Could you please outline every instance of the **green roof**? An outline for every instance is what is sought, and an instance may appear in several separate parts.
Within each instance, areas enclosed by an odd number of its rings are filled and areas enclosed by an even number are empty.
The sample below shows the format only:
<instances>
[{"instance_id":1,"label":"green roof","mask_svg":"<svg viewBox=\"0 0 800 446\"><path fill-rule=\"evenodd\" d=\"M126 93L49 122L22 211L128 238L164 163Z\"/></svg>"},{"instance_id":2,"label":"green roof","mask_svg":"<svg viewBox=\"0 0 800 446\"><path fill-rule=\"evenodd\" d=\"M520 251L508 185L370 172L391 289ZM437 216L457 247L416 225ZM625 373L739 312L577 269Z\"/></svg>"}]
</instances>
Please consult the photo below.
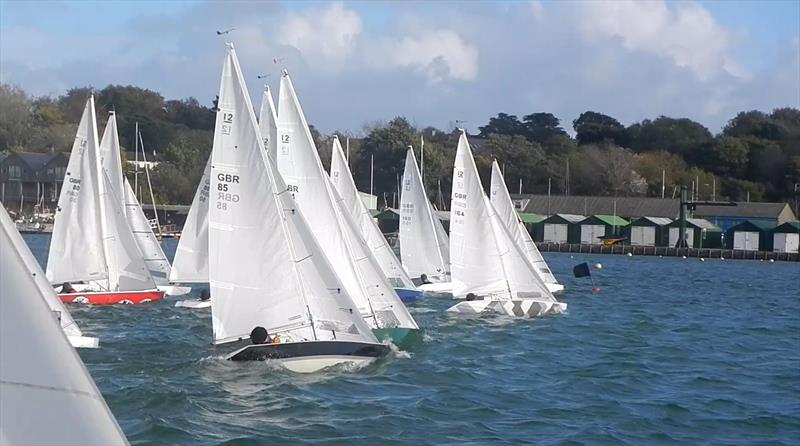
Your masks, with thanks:
<instances>
[{"instance_id":1,"label":"green roof","mask_svg":"<svg viewBox=\"0 0 800 446\"><path fill-rule=\"evenodd\" d=\"M539 214L531 213L518 213L519 216L523 223L528 224L535 224L542 221L546 218Z\"/></svg>"},{"instance_id":2,"label":"green roof","mask_svg":"<svg viewBox=\"0 0 800 446\"><path fill-rule=\"evenodd\" d=\"M733 226L728 230L731 232L742 231L748 229L755 229L759 231L766 232L770 231L775 228L775 224L770 222L763 221L757 220L747 220Z\"/></svg>"},{"instance_id":3,"label":"green roof","mask_svg":"<svg viewBox=\"0 0 800 446\"><path fill-rule=\"evenodd\" d=\"M600 214L591 216L600 220L604 223L608 225L615 226L625 226L629 224L628 221L618 216L604 215Z\"/></svg>"},{"instance_id":4,"label":"green roof","mask_svg":"<svg viewBox=\"0 0 800 446\"><path fill-rule=\"evenodd\" d=\"M782 224L776 227L773 231L777 233L789 233L800 232L800 222L794 222L790 221Z\"/></svg>"}]
</instances>

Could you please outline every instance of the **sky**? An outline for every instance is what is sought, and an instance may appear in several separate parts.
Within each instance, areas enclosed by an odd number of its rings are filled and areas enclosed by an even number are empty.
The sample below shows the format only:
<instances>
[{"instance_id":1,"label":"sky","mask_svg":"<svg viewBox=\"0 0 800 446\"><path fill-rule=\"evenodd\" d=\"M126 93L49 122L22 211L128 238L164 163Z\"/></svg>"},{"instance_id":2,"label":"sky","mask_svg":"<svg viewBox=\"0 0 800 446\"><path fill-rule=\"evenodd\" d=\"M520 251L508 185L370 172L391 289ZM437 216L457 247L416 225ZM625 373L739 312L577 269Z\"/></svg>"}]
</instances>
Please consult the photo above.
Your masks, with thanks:
<instances>
[{"instance_id":1,"label":"sky","mask_svg":"<svg viewBox=\"0 0 800 446\"><path fill-rule=\"evenodd\" d=\"M542 0L481 2L477 1L268 2L248 1L77 1L73 2L0 0L0 82L17 85L34 95L61 95L70 87L130 84L161 92L168 100L193 96L206 105L217 95L226 39L234 42L256 108L265 80L276 92L281 69L288 68L308 120L324 132L347 131L360 135L365 127L401 115L420 127L431 125L447 131L459 120L472 133L500 111L521 116L536 112L552 112L568 130L580 113L590 110L611 115L626 125L661 115L692 118L716 133L739 111L756 109L766 111L785 106L800 107L800 0L633 1L625 0L559 1ZM236 28L221 37L215 31Z\"/></svg>"}]
</instances>

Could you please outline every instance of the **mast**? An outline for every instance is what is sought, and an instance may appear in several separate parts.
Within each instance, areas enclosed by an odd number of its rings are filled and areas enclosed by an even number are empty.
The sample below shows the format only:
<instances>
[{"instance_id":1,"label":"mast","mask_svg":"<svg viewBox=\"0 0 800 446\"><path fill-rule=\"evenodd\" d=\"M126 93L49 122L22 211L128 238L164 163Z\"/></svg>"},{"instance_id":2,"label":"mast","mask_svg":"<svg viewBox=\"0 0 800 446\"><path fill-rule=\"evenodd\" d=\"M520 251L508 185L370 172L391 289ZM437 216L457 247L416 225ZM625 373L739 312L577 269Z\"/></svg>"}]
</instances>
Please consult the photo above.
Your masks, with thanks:
<instances>
[{"instance_id":1,"label":"mast","mask_svg":"<svg viewBox=\"0 0 800 446\"><path fill-rule=\"evenodd\" d=\"M157 211L157 207L154 199L154 195L150 177L149 173L149 169L146 157L146 153L144 147L143 141L141 138L141 132L138 136L141 143L143 161L145 165L145 172L150 196L157 228L158 234L158 238L160 241L163 237Z\"/></svg>"},{"instance_id":2,"label":"mast","mask_svg":"<svg viewBox=\"0 0 800 446\"><path fill-rule=\"evenodd\" d=\"M139 134L140 136L138 125L138 120L135 124L135 161L134 184L134 195L138 198L136 199L140 201L138 184L139 166Z\"/></svg>"}]
</instances>

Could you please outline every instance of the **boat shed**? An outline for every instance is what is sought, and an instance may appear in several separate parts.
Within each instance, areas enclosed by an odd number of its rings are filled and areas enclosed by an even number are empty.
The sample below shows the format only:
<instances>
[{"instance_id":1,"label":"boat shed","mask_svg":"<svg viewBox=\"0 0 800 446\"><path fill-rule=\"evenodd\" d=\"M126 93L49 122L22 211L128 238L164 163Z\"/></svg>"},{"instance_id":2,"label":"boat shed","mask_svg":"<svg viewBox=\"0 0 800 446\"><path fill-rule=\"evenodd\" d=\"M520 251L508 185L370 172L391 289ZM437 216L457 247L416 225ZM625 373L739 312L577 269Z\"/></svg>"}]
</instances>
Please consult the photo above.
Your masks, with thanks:
<instances>
[{"instance_id":1,"label":"boat shed","mask_svg":"<svg viewBox=\"0 0 800 446\"><path fill-rule=\"evenodd\" d=\"M774 228L772 232L773 236L773 251L777 252L794 253L800 252L800 222L794 221L796 222L786 222Z\"/></svg>"},{"instance_id":2,"label":"boat shed","mask_svg":"<svg viewBox=\"0 0 800 446\"><path fill-rule=\"evenodd\" d=\"M543 227L542 222L544 221L545 217L541 215L533 213L518 213L519 218L525 226L528 232L531 236L533 240L537 241L541 241L543 238Z\"/></svg>"},{"instance_id":3,"label":"boat shed","mask_svg":"<svg viewBox=\"0 0 800 446\"><path fill-rule=\"evenodd\" d=\"M686 239L688 246L694 248L722 248L722 231L719 227L704 219L694 218L686 218L686 225L687 230ZM680 224L678 219L668 225L669 230L668 243L668 247L675 247L678 241Z\"/></svg>"},{"instance_id":4,"label":"boat shed","mask_svg":"<svg viewBox=\"0 0 800 446\"><path fill-rule=\"evenodd\" d=\"M579 223L580 229L580 244L601 244L603 238L618 236L622 234L623 230L630 222L618 216L606 215L599 214L587 217Z\"/></svg>"},{"instance_id":5,"label":"boat shed","mask_svg":"<svg viewBox=\"0 0 800 446\"><path fill-rule=\"evenodd\" d=\"M669 230L668 226L673 220L661 217L640 217L630 223L627 232L631 245L636 246L667 246L669 241Z\"/></svg>"},{"instance_id":6,"label":"boat shed","mask_svg":"<svg viewBox=\"0 0 800 446\"><path fill-rule=\"evenodd\" d=\"M585 219L583 215L565 214L554 214L541 221L542 229L542 241L552 243L580 243L580 230L579 223Z\"/></svg>"},{"instance_id":7,"label":"boat shed","mask_svg":"<svg viewBox=\"0 0 800 446\"><path fill-rule=\"evenodd\" d=\"M729 249L752 251L772 251L772 246L771 234L776 225L767 222L756 220L752 221L748 220L733 226L726 232L726 244Z\"/></svg>"}]
</instances>

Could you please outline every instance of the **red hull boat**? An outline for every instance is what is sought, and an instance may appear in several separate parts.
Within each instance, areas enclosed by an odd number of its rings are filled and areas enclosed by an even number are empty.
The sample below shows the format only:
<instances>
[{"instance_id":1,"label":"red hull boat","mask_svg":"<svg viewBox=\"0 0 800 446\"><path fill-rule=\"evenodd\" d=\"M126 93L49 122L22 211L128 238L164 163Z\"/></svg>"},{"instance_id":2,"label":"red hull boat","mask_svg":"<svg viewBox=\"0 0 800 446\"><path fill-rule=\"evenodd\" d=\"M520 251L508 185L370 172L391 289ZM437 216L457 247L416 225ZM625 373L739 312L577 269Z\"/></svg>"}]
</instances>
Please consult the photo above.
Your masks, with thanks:
<instances>
[{"instance_id":1,"label":"red hull boat","mask_svg":"<svg viewBox=\"0 0 800 446\"><path fill-rule=\"evenodd\" d=\"M79 303L97 305L128 304L140 304L163 299L164 295L164 291L154 290L145 291L91 292L60 293L58 295L62 302L69 303Z\"/></svg>"}]
</instances>

